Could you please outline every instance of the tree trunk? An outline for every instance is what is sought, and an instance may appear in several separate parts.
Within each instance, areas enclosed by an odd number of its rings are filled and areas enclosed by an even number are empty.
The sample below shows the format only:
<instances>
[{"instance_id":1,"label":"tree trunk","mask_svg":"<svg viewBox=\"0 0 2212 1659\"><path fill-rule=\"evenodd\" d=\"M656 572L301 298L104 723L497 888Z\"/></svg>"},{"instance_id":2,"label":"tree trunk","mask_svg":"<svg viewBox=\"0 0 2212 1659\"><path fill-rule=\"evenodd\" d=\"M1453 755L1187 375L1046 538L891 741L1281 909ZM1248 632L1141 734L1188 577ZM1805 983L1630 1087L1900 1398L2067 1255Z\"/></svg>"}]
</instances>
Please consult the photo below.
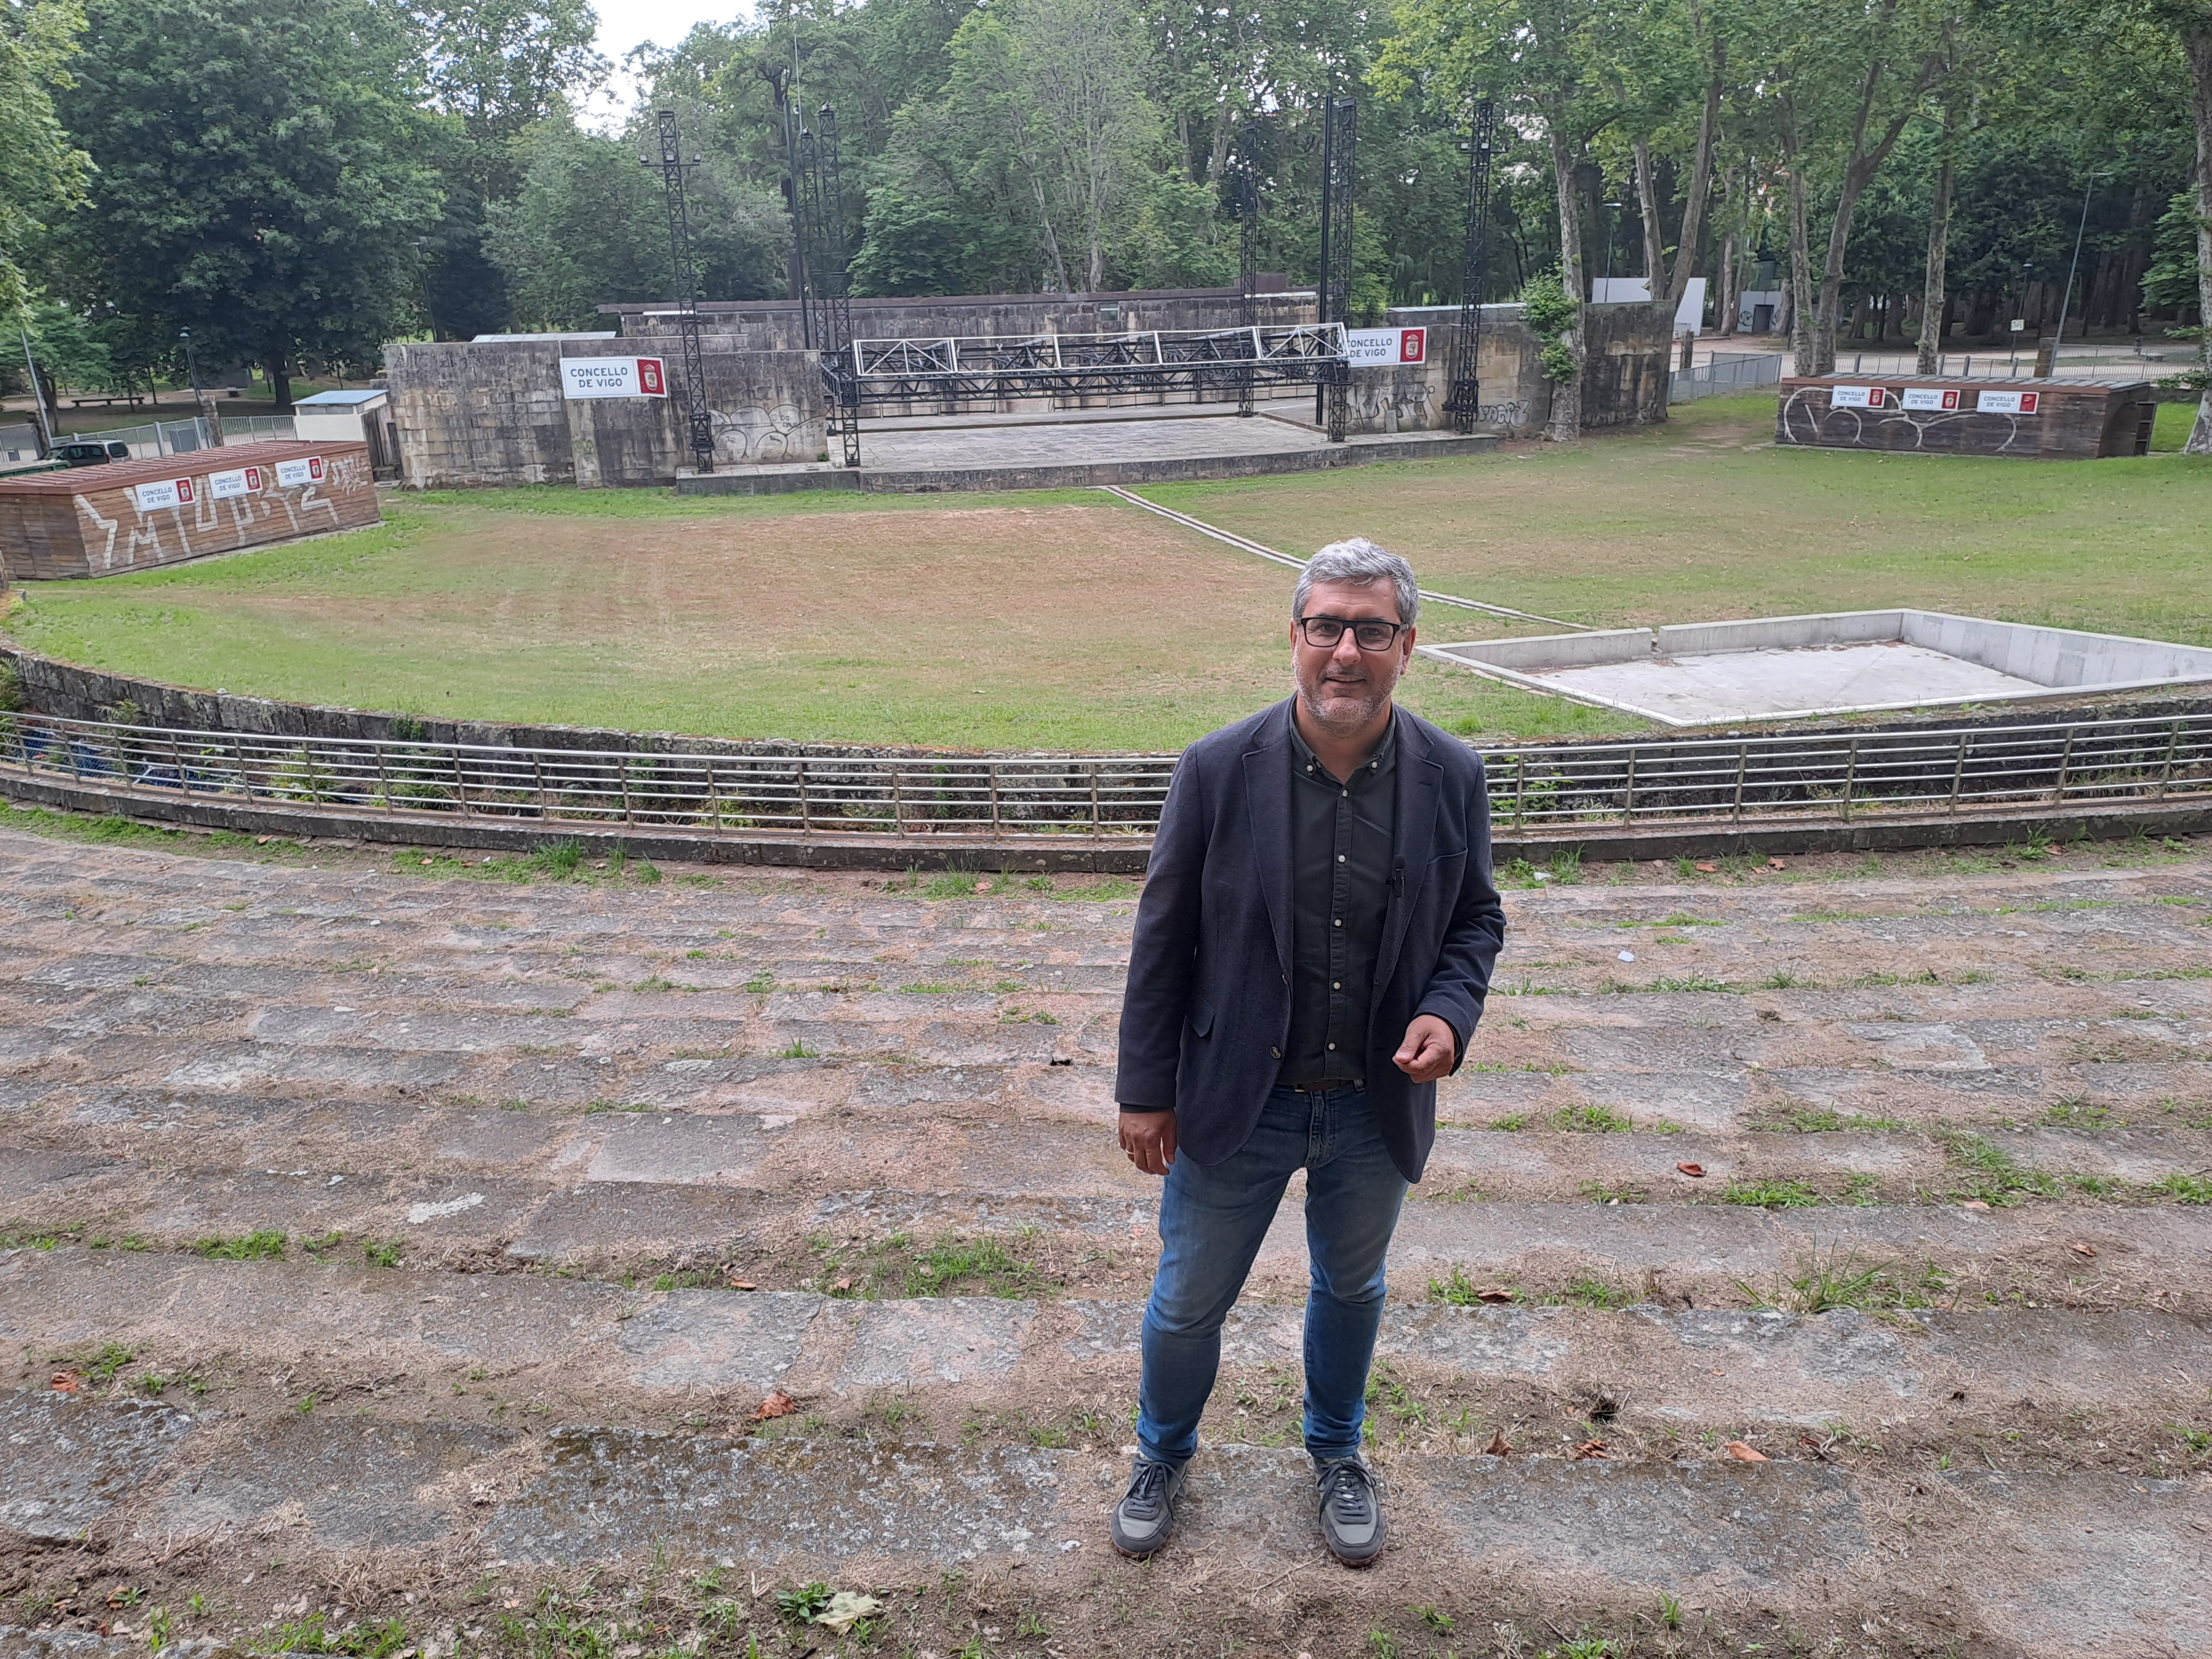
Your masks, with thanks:
<instances>
[{"instance_id":1,"label":"tree trunk","mask_svg":"<svg viewBox=\"0 0 2212 1659\"><path fill-rule=\"evenodd\" d=\"M1945 100L1940 143L1941 160L1930 216L1916 371L1923 377L1936 374L1948 309L1947 281L1948 237L1954 178L1954 137L1956 112L1951 100Z\"/></svg>"},{"instance_id":2,"label":"tree trunk","mask_svg":"<svg viewBox=\"0 0 2212 1659\"><path fill-rule=\"evenodd\" d=\"M288 354L283 349L272 349L264 360L264 367L271 389L274 414L289 414L293 408L290 384L290 366Z\"/></svg>"},{"instance_id":3,"label":"tree trunk","mask_svg":"<svg viewBox=\"0 0 2212 1659\"><path fill-rule=\"evenodd\" d=\"M1736 231L1731 228L1724 236L1720 257L1715 313L1719 337L1726 338L1735 336L1740 301L1737 291L1739 253Z\"/></svg>"},{"instance_id":4,"label":"tree trunk","mask_svg":"<svg viewBox=\"0 0 2212 1659\"><path fill-rule=\"evenodd\" d=\"M2192 78L2192 104L2197 142L2195 192L2200 326L2212 318L2212 26L2184 30L2182 41ZM2212 381L2209 381L2200 397L2198 410L2184 453L2197 455L2212 454ZM2212 325L2201 331L2200 364L2212 374Z\"/></svg>"},{"instance_id":5,"label":"tree trunk","mask_svg":"<svg viewBox=\"0 0 2212 1659\"><path fill-rule=\"evenodd\" d=\"M1655 172L1648 138L1638 137L1632 143L1633 169L1643 238L1647 292L1655 302L1662 298L1663 239Z\"/></svg>"},{"instance_id":6,"label":"tree trunk","mask_svg":"<svg viewBox=\"0 0 2212 1659\"><path fill-rule=\"evenodd\" d=\"M1810 268L1808 195L1802 157L1797 150L1794 106L1786 95L1782 101L1785 137L1785 165L1788 172L1789 251L1790 270L1788 296L1790 314L1789 326L1796 374L1809 375L1825 372L1818 362L1812 307L1812 279Z\"/></svg>"},{"instance_id":7,"label":"tree trunk","mask_svg":"<svg viewBox=\"0 0 2212 1659\"><path fill-rule=\"evenodd\" d=\"M1577 177L1579 158L1570 152L1564 129L1565 108L1556 106L1547 112L1554 173L1560 238L1559 276L1564 290L1580 306L1586 292L1583 264L1580 193ZM1569 327L1561 339L1575 362L1575 376L1565 381L1551 383L1550 412L1545 435L1552 441L1572 441L1579 437L1582 405L1581 378L1584 359L1584 337L1578 325Z\"/></svg>"}]
</instances>

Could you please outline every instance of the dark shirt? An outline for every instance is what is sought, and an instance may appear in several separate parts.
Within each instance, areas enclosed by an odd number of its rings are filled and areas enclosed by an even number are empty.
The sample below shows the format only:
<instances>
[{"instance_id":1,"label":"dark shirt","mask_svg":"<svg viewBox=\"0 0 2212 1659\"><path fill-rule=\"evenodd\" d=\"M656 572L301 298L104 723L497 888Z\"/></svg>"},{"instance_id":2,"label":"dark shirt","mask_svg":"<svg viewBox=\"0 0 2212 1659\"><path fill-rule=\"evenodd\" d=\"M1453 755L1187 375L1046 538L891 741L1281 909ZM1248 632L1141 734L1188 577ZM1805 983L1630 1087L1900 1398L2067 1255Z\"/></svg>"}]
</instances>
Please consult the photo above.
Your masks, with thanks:
<instances>
[{"instance_id":1,"label":"dark shirt","mask_svg":"<svg viewBox=\"0 0 2212 1659\"><path fill-rule=\"evenodd\" d=\"M1317 759L1291 722L1292 963L1291 1022L1279 1082L1302 1085L1364 1080L1366 1074L1369 1024L1382 929L1393 879L1396 836L1396 721L1395 717L1379 747L1346 781L1335 779Z\"/></svg>"}]
</instances>

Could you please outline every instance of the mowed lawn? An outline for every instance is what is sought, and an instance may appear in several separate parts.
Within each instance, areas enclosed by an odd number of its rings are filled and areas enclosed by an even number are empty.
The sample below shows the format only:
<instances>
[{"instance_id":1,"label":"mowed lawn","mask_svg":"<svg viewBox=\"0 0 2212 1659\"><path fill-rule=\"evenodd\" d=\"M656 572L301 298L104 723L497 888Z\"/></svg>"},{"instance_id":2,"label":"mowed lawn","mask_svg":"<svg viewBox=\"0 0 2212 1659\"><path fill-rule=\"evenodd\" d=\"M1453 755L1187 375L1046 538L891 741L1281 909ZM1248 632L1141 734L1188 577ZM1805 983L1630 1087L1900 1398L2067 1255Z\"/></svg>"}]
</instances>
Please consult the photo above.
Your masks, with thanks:
<instances>
[{"instance_id":1,"label":"mowed lawn","mask_svg":"<svg viewBox=\"0 0 2212 1659\"><path fill-rule=\"evenodd\" d=\"M1364 534L1413 559L1425 586L1593 626L1639 625L1905 605L2212 644L2212 461L2177 456L2057 462L1774 448L1773 398L1769 395L1687 404L1666 426L1564 447L1520 447L1504 458L1260 480L1152 487L1147 496L1286 550L1306 552L1335 537ZM2179 446L2193 410L2161 407L2159 440Z\"/></svg>"},{"instance_id":2,"label":"mowed lawn","mask_svg":"<svg viewBox=\"0 0 2212 1659\"><path fill-rule=\"evenodd\" d=\"M383 527L143 574L22 588L3 626L25 647L125 674L234 691L442 718L538 721L730 736L982 748L1174 749L1287 690L1285 619L1293 575L1099 495L678 500L661 492L542 489L386 496ZM1591 624L1648 623L1905 604L2212 642L2212 465L2188 459L2045 464L1778 451L1759 447L1771 425L1771 397L1693 404L1665 428L1482 458L1217 484L1152 487L1146 494L1291 551L1363 533L1413 557L1426 586ZM1403 694L1410 706L1467 734L1492 739L1636 730L1635 721L1417 662ZM1422 625L1435 641L1494 634L1486 621L1433 607Z\"/></svg>"}]
</instances>

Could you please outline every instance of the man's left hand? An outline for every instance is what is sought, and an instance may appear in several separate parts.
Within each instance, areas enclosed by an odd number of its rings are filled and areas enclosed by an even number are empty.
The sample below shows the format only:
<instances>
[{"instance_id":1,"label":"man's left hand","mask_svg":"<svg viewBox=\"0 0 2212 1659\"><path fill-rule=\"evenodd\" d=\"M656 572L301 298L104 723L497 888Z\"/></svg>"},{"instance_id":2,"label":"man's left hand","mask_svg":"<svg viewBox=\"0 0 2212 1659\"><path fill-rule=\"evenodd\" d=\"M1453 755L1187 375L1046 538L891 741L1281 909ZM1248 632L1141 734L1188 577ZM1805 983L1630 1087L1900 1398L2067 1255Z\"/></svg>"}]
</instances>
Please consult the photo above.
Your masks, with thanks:
<instances>
[{"instance_id":1,"label":"man's left hand","mask_svg":"<svg viewBox=\"0 0 2212 1659\"><path fill-rule=\"evenodd\" d=\"M1401 1048L1393 1057L1394 1062L1418 1085L1436 1081L1449 1073L1456 1056L1457 1042L1450 1024L1437 1016L1421 1015L1411 1021Z\"/></svg>"}]
</instances>

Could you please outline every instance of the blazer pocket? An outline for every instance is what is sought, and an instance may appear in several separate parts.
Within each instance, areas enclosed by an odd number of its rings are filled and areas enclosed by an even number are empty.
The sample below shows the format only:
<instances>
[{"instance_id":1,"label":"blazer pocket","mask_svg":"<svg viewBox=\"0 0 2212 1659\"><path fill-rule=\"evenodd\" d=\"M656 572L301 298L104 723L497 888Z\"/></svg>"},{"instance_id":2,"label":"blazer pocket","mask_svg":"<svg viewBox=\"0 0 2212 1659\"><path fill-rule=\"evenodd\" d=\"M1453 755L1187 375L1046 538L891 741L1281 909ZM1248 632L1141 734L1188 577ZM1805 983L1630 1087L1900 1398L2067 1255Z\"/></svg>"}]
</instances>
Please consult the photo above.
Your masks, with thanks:
<instances>
[{"instance_id":1,"label":"blazer pocket","mask_svg":"<svg viewBox=\"0 0 2212 1659\"><path fill-rule=\"evenodd\" d=\"M1188 1023L1194 1033L1202 1038L1209 1036L1214 1021L1214 1011L1211 1006L1202 1002L1194 1002L1188 1018Z\"/></svg>"}]
</instances>

